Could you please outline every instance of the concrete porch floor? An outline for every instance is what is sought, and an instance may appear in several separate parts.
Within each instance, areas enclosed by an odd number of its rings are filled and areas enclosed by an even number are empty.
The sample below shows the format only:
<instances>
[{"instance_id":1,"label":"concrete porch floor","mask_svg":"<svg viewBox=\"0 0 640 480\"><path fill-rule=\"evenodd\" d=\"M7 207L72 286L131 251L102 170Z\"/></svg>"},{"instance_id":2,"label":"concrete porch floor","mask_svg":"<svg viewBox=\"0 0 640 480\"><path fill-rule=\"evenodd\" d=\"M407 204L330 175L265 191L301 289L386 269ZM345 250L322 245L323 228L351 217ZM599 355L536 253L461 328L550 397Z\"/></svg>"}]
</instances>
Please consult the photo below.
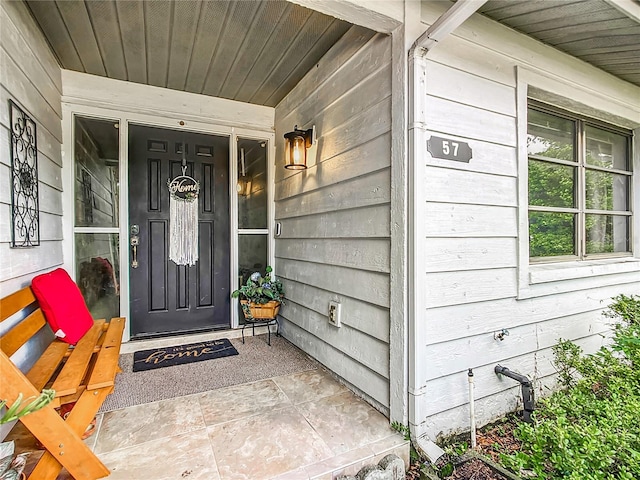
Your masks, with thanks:
<instances>
[{"instance_id":1,"label":"concrete porch floor","mask_svg":"<svg viewBox=\"0 0 640 480\"><path fill-rule=\"evenodd\" d=\"M342 474L355 474L362 466L377 462L390 452L400 456L408 467L409 443L389 427L389 420L338 382L322 368L310 370L143 405L139 405L98 415L96 431L86 442L111 471L110 480L163 480L176 479L209 480L331 480ZM21 433L19 424L9 436L15 438L21 450L28 449L33 439ZM152 348L151 343L135 343L141 348ZM63 471L58 480L71 478Z\"/></svg>"}]
</instances>

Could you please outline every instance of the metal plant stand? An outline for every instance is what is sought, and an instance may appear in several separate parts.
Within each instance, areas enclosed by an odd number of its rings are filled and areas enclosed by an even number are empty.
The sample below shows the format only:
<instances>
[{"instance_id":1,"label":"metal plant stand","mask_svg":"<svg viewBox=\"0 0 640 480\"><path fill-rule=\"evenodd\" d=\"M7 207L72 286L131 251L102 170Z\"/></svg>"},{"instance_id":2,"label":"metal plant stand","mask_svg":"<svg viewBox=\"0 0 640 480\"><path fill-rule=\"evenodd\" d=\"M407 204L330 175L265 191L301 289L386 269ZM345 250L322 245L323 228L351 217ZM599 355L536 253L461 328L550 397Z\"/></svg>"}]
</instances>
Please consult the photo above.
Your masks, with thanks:
<instances>
[{"instance_id":1,"label":"metal plant stand","mask_svg":"<svg viewBox=\"0 0 640 480\"><path fill-rule=\"evenodd\" d=\"M276 336L279 336L279 324L276 317L269 319L245 319L242 329L242 343L245 344L244 331L245 329L250 323L252 328L252 335L255 336L255 326L267 326L268 334L268 345L271 346L271 340L270 342L271 335L271 331L270 326L276 325Z\"/></svg>"}]
</instances>

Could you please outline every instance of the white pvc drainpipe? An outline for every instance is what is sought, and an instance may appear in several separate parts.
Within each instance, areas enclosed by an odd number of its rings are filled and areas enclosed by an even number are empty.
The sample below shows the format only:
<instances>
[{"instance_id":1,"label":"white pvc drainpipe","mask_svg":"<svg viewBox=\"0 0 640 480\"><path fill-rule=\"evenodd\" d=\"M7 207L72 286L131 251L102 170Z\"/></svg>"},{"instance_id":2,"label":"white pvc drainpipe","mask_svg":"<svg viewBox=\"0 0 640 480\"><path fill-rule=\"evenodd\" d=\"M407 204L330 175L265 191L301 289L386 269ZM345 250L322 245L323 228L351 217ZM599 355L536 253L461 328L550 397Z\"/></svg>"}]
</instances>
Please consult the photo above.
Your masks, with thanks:
<instances>
[{"instance_id":1,"label":"white pvc drainpipe","mask_svg":"<svg viewBox=\"0 0 640 480\"><path fill-rule=\"evenodd\" d=\"M476 419L475 415L474 394L474 377L473 370L469 368L468 372L469 394L469 405L470 421L471 443L471 448L474 450L477 444L476 439Z\"/></svg>"}]
</instances>

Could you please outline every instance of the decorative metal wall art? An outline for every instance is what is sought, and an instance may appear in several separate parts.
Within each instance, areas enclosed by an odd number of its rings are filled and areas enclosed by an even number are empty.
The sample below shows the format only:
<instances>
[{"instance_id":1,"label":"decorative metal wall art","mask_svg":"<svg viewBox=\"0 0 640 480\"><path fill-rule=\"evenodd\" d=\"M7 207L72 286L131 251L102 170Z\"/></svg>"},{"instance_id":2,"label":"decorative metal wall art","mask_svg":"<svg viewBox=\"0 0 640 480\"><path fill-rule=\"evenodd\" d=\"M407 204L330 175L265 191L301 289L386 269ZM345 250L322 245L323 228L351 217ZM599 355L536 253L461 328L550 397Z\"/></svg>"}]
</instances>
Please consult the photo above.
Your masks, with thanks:
<instances>
[{"instance_id":1,"label":"decorative metal wall art","mask_svg":"<svg viewBox=\"0 0 640 480\"><path fill-rule=\"evenodd\" d=\"M11 134L11 173L12 233L11 247L31 247L40 245L38 185L37 161L36 123L16 104L9 99Z\"/></svg>"}]
</instances>

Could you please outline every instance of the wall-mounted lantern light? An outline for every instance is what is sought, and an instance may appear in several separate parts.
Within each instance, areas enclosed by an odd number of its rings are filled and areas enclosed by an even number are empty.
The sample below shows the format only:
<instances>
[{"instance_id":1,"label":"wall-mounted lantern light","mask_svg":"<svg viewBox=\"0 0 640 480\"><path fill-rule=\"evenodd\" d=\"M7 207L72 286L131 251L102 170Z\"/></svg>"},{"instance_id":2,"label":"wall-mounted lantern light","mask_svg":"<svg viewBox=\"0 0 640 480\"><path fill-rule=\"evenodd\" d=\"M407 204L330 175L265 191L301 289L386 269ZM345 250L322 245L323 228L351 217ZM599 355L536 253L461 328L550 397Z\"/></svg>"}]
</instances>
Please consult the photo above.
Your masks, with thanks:
<instances>
[{"instance_id":1,"label":"wall-mounted lantern light","mask_svg":"<svg viewBox=\"0 0 640 480\"><path fill-rule=\"evenodd\" d=\"M242 196L248 196L251 192L251 188L252 180L251 176L246 175L245 166L245 159L244 150L242 147L241 152L240 176L238 177L237 188L237 193Z\"/></svg>"},{"instance_id":2,"label":"wall-mounted lantern light","mask_svg":"<svg viewBox=\"0 0 640 480\"><path fill-rule=\"evenodd\" d=\"M295 170L302 170L307 168L307 149L311 147L315 141L315 126L307 130L299 130L296 125L293 131L285 134L285 168Z\"/></svg>"}]
</instances>

